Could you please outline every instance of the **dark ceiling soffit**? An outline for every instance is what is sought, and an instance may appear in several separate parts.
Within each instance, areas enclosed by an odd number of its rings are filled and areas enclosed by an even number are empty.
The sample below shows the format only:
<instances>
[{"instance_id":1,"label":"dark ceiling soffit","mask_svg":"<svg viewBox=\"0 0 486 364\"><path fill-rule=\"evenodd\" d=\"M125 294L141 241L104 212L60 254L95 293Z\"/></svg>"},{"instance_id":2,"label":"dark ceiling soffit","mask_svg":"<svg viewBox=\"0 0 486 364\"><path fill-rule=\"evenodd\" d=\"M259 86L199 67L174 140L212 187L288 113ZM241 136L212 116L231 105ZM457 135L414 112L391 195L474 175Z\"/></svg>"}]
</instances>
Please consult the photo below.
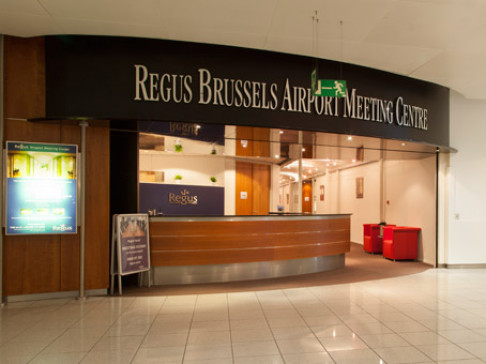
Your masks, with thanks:
<instances>
[{"instance_id":1,"label":"dark ceiling soffit","mask_svg":"<svg viewBox=\"0 0 486 364\"><path fill-rule=\"evenodd\" d=\"M40 122L51 123L63 121L69 121L73 122L86 120L87 121L94 122L103 120L103 121L107 120L106 118L84 117L79 117L67 118L61 117L63 118L34 118L26 119L30 122ZM400 140L406 142L412 142L418 144L430 146L436 148L436 152L451 153L455 153L459 150L448 146L434 145L428 143L413 141L415 140L410 140L394 139L390 138L387 140ZM123 121L131 122L135 122L138 120L132 120L128 119ZM365 135L356 135L358 136L369 137L371 136ZM291 130L298 130L296 129L288 129ZM162 122L167 122L165 121L159 121ZM155 121L154 119L150 121ZM231 123L227 125L232 125ZM344 133L340 135L345 135Z\"/></svg>"}]
</instances>

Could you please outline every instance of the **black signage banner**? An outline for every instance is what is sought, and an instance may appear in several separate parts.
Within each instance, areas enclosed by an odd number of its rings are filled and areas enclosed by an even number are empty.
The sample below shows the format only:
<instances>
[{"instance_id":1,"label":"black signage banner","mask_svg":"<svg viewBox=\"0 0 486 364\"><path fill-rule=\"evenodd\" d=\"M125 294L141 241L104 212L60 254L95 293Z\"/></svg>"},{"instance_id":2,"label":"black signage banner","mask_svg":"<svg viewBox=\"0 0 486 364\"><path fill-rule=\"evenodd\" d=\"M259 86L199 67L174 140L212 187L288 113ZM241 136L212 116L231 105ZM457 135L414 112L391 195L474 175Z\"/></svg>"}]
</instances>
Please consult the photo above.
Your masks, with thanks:
<instances>
[{"instance_id":1,"label":"black signage banner","mask_svg":"<svg viewBox=\"0 0 486 364\"><path fill-rule=\"evenodd\" d=\"M345 80L347 88L346 97L314 96L311 90L311 74L315 66L315 60L307 57L232 47L148 39L81 36L46 36L46 119L90 118L94 119L162 121L244 125L306 130L407 140L449 147L449 89L430 83L372 69L326 60L318 60L318 79Z\"/></svg>"}]
</instances>

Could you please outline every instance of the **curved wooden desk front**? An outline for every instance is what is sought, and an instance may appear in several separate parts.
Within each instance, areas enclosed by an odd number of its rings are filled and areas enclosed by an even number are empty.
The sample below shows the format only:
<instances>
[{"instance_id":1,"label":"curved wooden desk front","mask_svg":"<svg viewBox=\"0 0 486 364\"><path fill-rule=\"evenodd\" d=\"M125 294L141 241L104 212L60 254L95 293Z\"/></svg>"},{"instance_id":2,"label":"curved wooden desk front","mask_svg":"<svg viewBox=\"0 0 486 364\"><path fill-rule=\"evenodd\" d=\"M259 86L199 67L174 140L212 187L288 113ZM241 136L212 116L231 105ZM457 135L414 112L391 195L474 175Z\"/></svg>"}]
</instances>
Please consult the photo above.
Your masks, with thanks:
<instances>
[{"instance_id":1,"label":"curved wooden desk front","mask_svg":"<svg viewBox=\"0 0 486 364\"><path fill-rule=\"evenodd\" d=\"M193 274L191 273L182 273L192 266L205 266L214 269L215 265L231 265L243 263L298 261L303 259L342 255L350 250L350 215L315 215L289 216L283 215L261 216L181 217L150 217L150 225L151 263L153 267L185 267L184 271L178 274Z\"/></svg>"}]
</instances>

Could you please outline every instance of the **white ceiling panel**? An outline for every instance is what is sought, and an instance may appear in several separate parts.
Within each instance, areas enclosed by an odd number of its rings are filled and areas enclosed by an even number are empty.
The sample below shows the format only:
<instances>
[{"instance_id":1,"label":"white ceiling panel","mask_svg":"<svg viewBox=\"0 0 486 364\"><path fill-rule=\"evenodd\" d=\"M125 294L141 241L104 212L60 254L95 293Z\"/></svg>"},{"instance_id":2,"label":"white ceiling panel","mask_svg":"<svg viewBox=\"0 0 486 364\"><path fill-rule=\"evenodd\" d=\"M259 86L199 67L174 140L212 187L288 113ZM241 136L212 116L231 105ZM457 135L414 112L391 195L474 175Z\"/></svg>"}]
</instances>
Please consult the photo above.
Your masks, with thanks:
<instances>
[{"instance_id":1,"label":"white ceiling panel","mask_svg":"<svg viewBox=\"0 0 486 364\"><path fill-rule=\"evenodd\" d=\"M21 37L31 37L41 35L58 34L61 30L52 20L50 17L43 15L35 15L31 13L21 13L0 11L0 34L4 34L15 35Z\"/></svg>"},{"instance_id":2,"label":"white ceiling panel","mask_svg":"<svg viewBox=\"0 0 486 364\"><path fill-rule=\"evenodd\" d=\"M178 33L176 32L186 30L187 28L197 30L208 29L212 31L244 33L264 34L268 31L271 21L276 1L256 1L254 0L241 2L232 0L228 1L217 0L207 1L189 1L172 2L170 6L164 7L164 15L173 35Z\"/></svg>"},{"instance_id":3,"label":"white ceiling panel","mask_svg":"<svg viewBox=\"0 0 486 364\"><path fill-rule=\"evenodd\" d=\"M384 16L395 1L385 0L364 0L360 1L350 0L301 1L287 0L282 0L276 10L271 30L271 35L309 37L312 41L314 24L313 19L314 13L317 9L318 25L318 38L329 40L354 40L361 39L375 27L376 22Z\"/></svg>"},{"instance_id":4,"label":"white ceiling panel","mask_svg":"<svg viewBox=\"0 0 486 364\"><path fill-rule=\"evenodd\" d=\"M39 3L37 0L0 0L0 12L14 12L27 14L42 15L48 15L43 7Z\"/></svg>"},{"instance_id":5,"label":"white ceiling panel","mask_svg":"<svg viewBox=\"0 0 486 364\"><path fill-rule=\"evenodd\" d=\"M224 45L235 46L240 47L262 49L265 39L263 35L253 33L233 32L221 32L216 29L189 29L179 30L175 33L170 33L170 39L175 40Z\"/></svg>"},{"instance_id":6,"label":"white ceiling panel","mask_svg":"<svg viewBox=\"0 0 486 364\"><path fill-rule=\"evenodd\" d=\"M365 41L376 43L410 46L426 48L443 48L447 46L451 38L455 32L460 31L459 27L467 11L462 6L455 4L450 4L443 2L426 3L420 2L402 1L393 5L388 13L382 20L377 22L375 29L368 36Z\"/></svg>"},{"instance_id":7,"label":"white ceiling panel","mask_svg":"<svg viewBox=\"0 0 486 364\"><path fill-rule=\"evenodd\" d=\"M411 76L449 86L458 91L467 97L472 98L483 98L486 94L485 81L486 55L470 54L460 54L453 52L443 52L438 55L415 71ZM484 91L479 90L484 88Z\"/></svg>"},{"instance_id":8,"label":"white ceiling panel","mask_svg":"<svg viewBox=\"0 0 486 364\"><path fill-rule=\"evenodd\" d=\"M486 0L251 0L245 1L227 0L0 0L0 33L24 37L53 34L75 34L116 35L179 40L230 45L312 56L342 61L411 76L445 85L471 98L486 98L486 26ZM317 9L319 18L318 37L313 38L313 14ZM312 46L315 39L319 41L317 50Z\"/></svg>"},{"instance_id":9,"label":"white ceiling panel","mask_svg":"<svg viewBox=\"0 0 486 364\"><path fill-rule=\"evenodd\" d=\"M356 64L365 64L370 67L408 76L414 76L413 72L418 68L425 64L438 55L441 51L437 49L411 47L380 44L376 44L355 42L353 43L346 43L344 49L342 58L346 62Z\"/></svg>"},{"instance_id":10,"label":"white ceiling panel","mask_svg":"<svg viewBox=\"0 0 486 364\"><path fill-rule=\"evenodd\" d=\"M154 33L167 36L167 32L162 26L131 23L117 23L82 19L62 18L56 18L54 21L57 25L59 29L62 29L62 34L74 34L120 36L124 36L149 38L153 37Z\"/></svg>"},{"instance_id":11,"label":"white ceiling panel","mask_svg":"<svg viewBox=\"0 0 486 364\"><path fill-rule=\"evenodd\" d=\"M105 0L101 1L91 0L65 0L61 1L57 0L40 0L42 4L53 18L66 18L82 20L103 21L115 23L142 24L159 24L163 18L163 14L161 8L163 1L155 0L139 0L135 1L127 0Z\"/></svg>"}]
</instances>

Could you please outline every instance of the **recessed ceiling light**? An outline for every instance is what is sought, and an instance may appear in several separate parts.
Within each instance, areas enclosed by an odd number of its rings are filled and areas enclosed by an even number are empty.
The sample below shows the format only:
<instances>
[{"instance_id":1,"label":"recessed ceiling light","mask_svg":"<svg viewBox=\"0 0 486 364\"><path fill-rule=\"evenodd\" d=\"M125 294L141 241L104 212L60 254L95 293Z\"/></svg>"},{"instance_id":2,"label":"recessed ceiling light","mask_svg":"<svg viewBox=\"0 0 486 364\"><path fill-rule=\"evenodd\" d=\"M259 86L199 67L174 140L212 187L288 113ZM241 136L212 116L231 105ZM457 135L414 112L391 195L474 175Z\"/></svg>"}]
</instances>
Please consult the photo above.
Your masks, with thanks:
<instances>
[{"instance_id":1,"label":"recessed ceiling light","mask_svg":"<svg viewBox=\"0 0 486 364\"><path fill-rule=\"evenodd\" d=\"M279 133L282 134L285 132L281 130L280 129Z\"/></svg>"},{"instance_id":2,"label":"recessed ceiling light","mask_svg":"<svg viewBox=\"0 0 486 364\"><path fill-rule=\"evenodd\" d=\"M353 140L353 137L352 136L348 136L347 139L349 141Z\"/></svg>"}]
</instances>

